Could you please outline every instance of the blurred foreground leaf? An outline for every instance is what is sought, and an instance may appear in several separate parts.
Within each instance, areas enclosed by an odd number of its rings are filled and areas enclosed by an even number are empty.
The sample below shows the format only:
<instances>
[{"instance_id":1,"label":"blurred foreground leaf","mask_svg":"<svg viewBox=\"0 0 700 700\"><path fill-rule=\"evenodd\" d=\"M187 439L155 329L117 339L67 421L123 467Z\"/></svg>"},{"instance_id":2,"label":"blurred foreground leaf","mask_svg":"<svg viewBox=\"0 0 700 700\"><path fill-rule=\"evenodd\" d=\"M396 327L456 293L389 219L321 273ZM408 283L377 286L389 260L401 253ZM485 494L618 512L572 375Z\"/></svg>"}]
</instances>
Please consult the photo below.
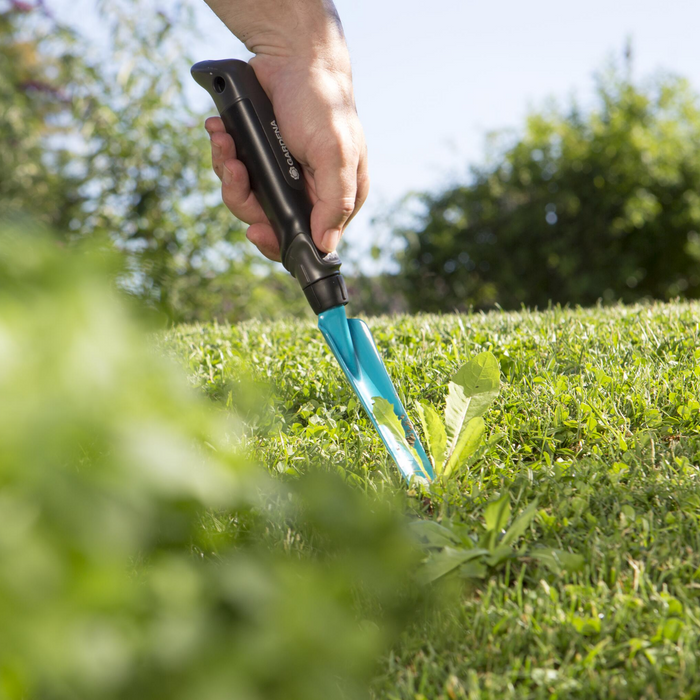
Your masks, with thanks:
<instances>
[{"instance_id":1,"label":"blurred foreground leaf","mask_svg":"<svg viewBox=\"0 0 700 700\"><path fill-rule=\"evenodd\" d=\"M111 287L115 262L99 247L66 248L42 231L6 227L0 233L0 600L0 698L234 698L244 700L360 698L378 658L397 632L412 602L404 571L414 558L391 504L371 502L336 479L311 477L287 486L269 481L236 450L240 426L233 413L215 409L189 387L184 377L146 342L149 329Z\"/></svg>"}]
</instances>

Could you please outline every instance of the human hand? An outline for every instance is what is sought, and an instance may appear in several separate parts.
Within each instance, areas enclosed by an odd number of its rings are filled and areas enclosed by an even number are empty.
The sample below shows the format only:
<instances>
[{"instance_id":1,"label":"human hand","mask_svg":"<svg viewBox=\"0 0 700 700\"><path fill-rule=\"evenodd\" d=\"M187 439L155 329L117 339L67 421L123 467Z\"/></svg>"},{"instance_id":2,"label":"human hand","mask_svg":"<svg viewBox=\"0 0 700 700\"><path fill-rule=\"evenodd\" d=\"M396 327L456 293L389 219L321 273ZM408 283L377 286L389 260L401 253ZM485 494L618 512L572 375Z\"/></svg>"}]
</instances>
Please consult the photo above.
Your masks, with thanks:
<instances>
[{"instance_id":1,"label":"human hand","mask_svg":"<svg viewBox=\"0 0 700 700\"><path fill-rule=\"evenodd\" d=\"M324 254L335 250L346 225L366 200L369 187L366 147L364 136L355 108L349 62L343 40L342 46L328 47L322 52L295 56L258 53L251 61L259 81L271 99L281 134L290 150L302 166L307 188L313 207L311 217L311 234L316 245ZM249 225L246 236L270 259L280 261L279 246L269 221L251 190L247 169L236 157L235 143L218 116L206 119L205 126L211 137L213 169L222 181L222 199L235 216Z\"/></svg>"}]
</instances>

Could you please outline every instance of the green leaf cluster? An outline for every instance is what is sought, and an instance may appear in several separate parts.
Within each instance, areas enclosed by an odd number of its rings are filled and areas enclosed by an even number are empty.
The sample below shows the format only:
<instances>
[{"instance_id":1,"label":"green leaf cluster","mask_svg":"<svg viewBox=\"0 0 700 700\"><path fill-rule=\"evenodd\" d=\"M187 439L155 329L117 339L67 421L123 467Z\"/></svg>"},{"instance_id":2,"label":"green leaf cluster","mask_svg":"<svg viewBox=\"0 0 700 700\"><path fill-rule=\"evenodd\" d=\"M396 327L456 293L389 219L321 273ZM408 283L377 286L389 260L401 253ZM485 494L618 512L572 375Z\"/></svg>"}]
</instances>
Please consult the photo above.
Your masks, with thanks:
<instances>
[{"instance_id":1,"label":"green leaf cluster","mask_svg":"<svg viewBox=\"0 0 700 700\"><path fill-rule=\"evenodd\" d=\"M515 545L524 536L537 513L537 500L530 503L512 522L506 531L511 514L510 495L506 492L486 505L483 513L484 527L479 535L475 536L462 525L448 522L443 524L427 520L419 520L412 523L412 529L428 553L419 572L419 579L424 583L430 583L455 571L463 578L484 578L500 569L508 561L519 560L524 561L533 560L541 563L555 572L576 572L582 568L584 561L580 555L555 549L522 545L516 549Z\"/></svg>"},{"instance_id":2,"label":"green leaf cluster","mask_svg":"<svg viewBox=\"0 0 700 700\"><path fill-rule=\"evenodd\" d=\"M488 351L476 355L461 367L450 380L443 421L433 407L428 402L417 402L416 408L425 438L427 451L437 478L446 479L463 469L480 445L485 428L482 416L498 395L500 387L500 366L494 355Z\"/></svg>"},{"instance_id":3,"label":"green leaf cluster","mask_svg":"<svg viewBox=\"0 0 700 700\"><path fill-rule=\"evenodd\" d=\"M500 388L500 368L498 362L491 352L484 352L477 355L466 363L457 371L449 382L444 423L433 407L425 402L417 402L416 406L425 439L425 448L437 479L446 479L463 468L478 448L483 436L485 428L482 416L497 396ZM380 425L386 427L402 446L412 454L418 465L422 462L391 403L381 397L374 397L373 409L375 418Z\"/></svg>"}]
</instances>

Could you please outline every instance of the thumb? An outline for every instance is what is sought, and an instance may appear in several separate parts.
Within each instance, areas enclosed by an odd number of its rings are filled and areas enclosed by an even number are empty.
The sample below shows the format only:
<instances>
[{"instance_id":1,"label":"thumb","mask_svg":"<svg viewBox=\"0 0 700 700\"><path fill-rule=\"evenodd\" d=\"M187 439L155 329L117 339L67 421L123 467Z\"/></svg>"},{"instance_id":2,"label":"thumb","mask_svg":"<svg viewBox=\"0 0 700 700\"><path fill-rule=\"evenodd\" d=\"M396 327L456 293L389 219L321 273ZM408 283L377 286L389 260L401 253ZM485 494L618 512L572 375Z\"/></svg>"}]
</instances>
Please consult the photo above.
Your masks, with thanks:
<instances>
[{"instance_id":1,"label":"thumb","mask_svg":"<svg viewBox=\"0 0 700 700\"><path fill-rule=\"evenodd\" d=\"M311 216L311 230L313 239L317 247L324 253L329 253L336 249L345 225L355 210L357 190L357 179L358 159L344 158L340 154L334 157L327 158L315 169L313 177L313 187L315 198Z\"/></svg>"}]
</instances>

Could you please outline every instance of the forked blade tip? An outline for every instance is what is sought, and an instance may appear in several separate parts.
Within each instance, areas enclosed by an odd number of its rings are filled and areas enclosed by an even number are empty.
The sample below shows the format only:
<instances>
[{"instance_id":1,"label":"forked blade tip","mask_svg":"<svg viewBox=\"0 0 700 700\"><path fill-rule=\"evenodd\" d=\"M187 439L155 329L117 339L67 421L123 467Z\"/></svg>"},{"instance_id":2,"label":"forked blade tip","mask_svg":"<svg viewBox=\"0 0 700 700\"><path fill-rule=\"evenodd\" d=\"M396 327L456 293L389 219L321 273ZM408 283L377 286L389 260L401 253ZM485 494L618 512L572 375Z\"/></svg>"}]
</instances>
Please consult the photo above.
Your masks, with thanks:
<instances>
[{"instance_id":1,"label":"forked blade tip","mask_svg":"<svg viewBox=\"0 0 700 700\"><path fill-rule=\"evenodd\" d=\"M345 308L340 306L319 314L318 325L328 345L338 361L347 379L385 445L390 455L407 481L419 480L429 484L433 477L432 467L391 381L368 327L358 319L347 319ZM390 403L401 424L404 440L399 440L387 426L380 426L375 415L373 403L378 396Z\"/></svg>"}]
</instances>

